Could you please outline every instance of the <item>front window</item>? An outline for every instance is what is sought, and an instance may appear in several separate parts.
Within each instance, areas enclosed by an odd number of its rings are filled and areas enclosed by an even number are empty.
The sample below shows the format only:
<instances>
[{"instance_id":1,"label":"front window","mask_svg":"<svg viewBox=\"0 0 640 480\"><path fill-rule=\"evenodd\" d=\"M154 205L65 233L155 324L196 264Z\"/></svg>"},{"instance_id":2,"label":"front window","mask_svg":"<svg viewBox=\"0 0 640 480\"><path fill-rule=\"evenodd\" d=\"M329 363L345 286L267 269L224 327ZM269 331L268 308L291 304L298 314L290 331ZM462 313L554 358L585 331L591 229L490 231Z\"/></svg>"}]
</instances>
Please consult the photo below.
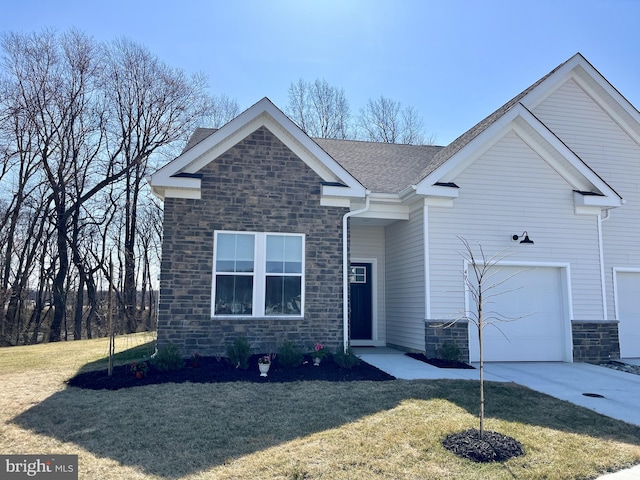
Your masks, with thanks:
<instances>
[{"instance_id":1,"label":"front window","mask_svg":"<svg viewBox=\"0 0 640 480\"><path fill-rule=\"evenodd\" d=\"M215 232L215 251L213 293L213 315L258 316L303 316L304 280L304 235L295 234Z\"/></svg>"},{"instance_id":2,"label":"front window","mask_svg":"<svg viewBox=\"0 0 640 480\"><path fill-rule=\"evenodd\" d=\"M216 298L214 314L251 315L253 308L254 258L255 240L253 235L245 234L221 233L217 237L217 245L215 267L216 272L215 283Z\"/></svg>"}]
</instances>

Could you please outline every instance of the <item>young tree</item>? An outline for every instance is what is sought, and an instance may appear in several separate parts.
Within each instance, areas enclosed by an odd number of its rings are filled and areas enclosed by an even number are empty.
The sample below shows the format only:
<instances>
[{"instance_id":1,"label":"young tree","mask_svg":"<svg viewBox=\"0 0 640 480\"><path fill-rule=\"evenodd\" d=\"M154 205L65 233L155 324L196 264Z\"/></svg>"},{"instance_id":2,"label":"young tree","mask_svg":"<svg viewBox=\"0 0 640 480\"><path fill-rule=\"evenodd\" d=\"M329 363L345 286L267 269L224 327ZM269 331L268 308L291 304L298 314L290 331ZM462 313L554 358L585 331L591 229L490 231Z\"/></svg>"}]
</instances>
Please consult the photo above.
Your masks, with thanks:
<instances>
[{"instance_id":1,"label":"young tree","mask_svg":"<svg viewBox=\"0 0 640 480\"><path fill-rule=\"evenodd\" d=\"M473 304L473 309L468 311L461 317L455 319L450 325L462 319L474 324L478 334L479 348L480 410L480 438L484 433L484 409L485 405L484 386L484 355L483 332L488 325L499 329L499 323L512 321L525 317L523 316L512 318L506 317L493 310L487 310L487 306L491 304L493 298L513 290L499 289L508 281L521 272L520 271L499 280L496 276L498 264L512 255L504 250L490 257L486 255L482 246L478 245L479 254L475 255L468 241L464 238L458 237L463 244L464 250L461 255L465 261L466 267L464 274L464 280Z\"/></svg>"}]
</instances>

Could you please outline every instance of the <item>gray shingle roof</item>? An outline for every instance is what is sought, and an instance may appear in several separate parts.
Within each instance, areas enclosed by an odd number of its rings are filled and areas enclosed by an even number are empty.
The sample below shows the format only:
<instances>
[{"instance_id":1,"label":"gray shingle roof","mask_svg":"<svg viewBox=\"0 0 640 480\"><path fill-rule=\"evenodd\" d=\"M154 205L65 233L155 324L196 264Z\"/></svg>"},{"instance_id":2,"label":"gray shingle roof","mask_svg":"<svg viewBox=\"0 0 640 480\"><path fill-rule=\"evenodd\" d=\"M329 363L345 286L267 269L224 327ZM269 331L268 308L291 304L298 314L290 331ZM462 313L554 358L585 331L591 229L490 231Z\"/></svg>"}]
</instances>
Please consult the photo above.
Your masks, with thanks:
<instances>
[{"instance_id":1,"label":"gray shingle roof","mask_svg":"<svg viewBox=\"0 0 640 480\"><path fill-rule=\"evenodd\" d=\"M187 143L182 152L183 153L192 148L218 130L214 128L206 128L198 127L193 133L190 137Z\"/></svg>"},{"instance_id":2,"label":"gray shingle roof","mask_svg":"<svg viewBox=\"0 0 640 480\"><path fill-rule=\"evenodd\" d=\"M443 147L439 146L428 146L382 143L347 140L313 139L322 148L344 168L369 190L379 193L398 193L416 182L420 177L421 172L426 169L434 157Z\"/></svg>"}]
</instances>

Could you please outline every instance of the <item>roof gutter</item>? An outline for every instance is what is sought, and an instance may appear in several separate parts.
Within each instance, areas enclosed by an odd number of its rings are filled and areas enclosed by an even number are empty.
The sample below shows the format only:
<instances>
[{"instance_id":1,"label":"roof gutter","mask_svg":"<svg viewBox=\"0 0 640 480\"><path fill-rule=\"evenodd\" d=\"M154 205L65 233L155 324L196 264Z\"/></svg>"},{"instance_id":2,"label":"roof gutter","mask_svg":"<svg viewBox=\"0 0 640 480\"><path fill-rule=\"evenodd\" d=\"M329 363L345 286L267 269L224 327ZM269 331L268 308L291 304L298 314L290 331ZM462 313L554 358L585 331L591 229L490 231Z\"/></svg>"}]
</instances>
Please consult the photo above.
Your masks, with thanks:
<instances>
[{"instance_id":1,"label":"roof gutter","mask_svg":"<svg viewBox=\"0 0 640 480\"><path fill-rule=\"evenodd\" d=\"M361 209L348 212L343 216L343 344L344 352L346 353L349 347L349 291L349 268L348 245L348 219L353 216L363 213L369 210L370 204L370 197L371 191L367 190L365 192L365 206Z\"/></svg>"}]
</instances>

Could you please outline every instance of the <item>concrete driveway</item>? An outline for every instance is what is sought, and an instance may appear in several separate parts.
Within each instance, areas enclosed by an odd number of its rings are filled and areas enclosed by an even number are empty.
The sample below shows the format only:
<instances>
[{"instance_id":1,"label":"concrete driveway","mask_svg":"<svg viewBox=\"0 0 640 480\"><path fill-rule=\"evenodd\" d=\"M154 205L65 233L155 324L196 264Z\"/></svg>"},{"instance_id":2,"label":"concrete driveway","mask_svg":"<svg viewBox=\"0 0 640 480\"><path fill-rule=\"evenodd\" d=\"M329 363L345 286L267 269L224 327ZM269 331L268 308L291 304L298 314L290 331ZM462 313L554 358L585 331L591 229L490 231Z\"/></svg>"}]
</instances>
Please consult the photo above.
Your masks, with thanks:
<instances>
[{"instance_id":1,"label":"concrete driveway","mask_svg":"<svg viewBox=\"0 0 640 480\"><path fill-rule=\"evenodd\" d=\"M640 376L603 367L582 363L540 362L509 362L485 363L485 381L513 382L623 421L640 426L640 410L638 402L640 395ZM456 379L479 380L479 370L441 369L411 358L396 350L386 348L368 348L354 349L363 360L398 378L405 379Z\"/></svg>"}]
</instances>

